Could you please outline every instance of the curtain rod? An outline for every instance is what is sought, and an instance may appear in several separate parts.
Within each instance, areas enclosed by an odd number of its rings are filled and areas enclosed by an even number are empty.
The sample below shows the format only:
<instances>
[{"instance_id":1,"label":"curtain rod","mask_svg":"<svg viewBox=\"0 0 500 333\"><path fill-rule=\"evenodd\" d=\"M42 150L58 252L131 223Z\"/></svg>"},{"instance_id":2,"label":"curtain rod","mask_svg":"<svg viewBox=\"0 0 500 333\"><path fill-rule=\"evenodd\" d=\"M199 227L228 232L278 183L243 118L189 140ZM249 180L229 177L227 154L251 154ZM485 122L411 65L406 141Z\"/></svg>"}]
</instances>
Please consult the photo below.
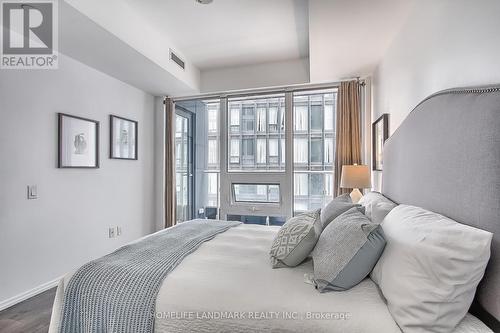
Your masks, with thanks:
<instances>
[{"instance_id":1,"label":"curtain rod","mask_svg":"<svg viewBox=\"0 0 500 333\"><path fill-rule=\"evenodd\" d=\"M342 82L357 80L360 84L360 86L365 87L366 83L365 79L360 79L360 77L353 77L355 78L346 79L339 81L326 83L312 84L309 83L284 86L277 86L262 88L244 89L227 91L210 93L194 95L171 97L174 102L177 101L195 100L206 99L219 98L223 97L234 96L251 95L261 93L274 93L315 89L338 88Z\"/></svg>"}]
</instances>

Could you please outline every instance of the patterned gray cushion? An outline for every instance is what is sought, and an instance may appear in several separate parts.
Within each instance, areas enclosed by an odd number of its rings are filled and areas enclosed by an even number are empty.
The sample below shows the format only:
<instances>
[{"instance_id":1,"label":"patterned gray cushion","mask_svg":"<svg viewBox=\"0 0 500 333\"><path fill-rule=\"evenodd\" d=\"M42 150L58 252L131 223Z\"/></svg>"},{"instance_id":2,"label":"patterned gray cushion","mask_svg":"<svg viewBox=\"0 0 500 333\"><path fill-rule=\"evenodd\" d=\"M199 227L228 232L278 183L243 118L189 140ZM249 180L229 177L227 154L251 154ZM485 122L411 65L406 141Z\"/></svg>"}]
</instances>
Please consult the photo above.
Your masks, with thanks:
<instances>
[{"instance_id":1,"label":"patterned gray cushion","mask_svg":"<svg viewBox=\"0 0 500 333\"><path fill-rule=\"evenodd\" d=\"M321 219L322 229L324 230L328 224L341 214L349 210L350 208L355 207L362 208L361 205L353 204L349 194L344 194L335 198L326 205L321 211Z\"/></svg>"},{"instance_id":2,"label":"patterned gray cushion","mask_svg":"<svg viewBox=\"0 0 500 333\"><path fill-rule=\"evenodd\" d=\"M364 279L374 267L382 253L386 243L382 229L380 225L372 223L358 208L354 207L339 216L324 229L313 252L314 274L314 281L318 290L322 292L333 290L340 291L350 289Z\"/></svg>"},{"instance_id":3,"label":"patterned gray cushion","mask_svg":"<svg viewBox=\"0 0 500 333\"><path fill-rule=\"evenodd\" d=\"M321 233L320 210L307 212L289 219L281 228L275 238L271 247L270 254L271 263L273 268L288 267L293 267L298 265L308 257L315 245Z\"/></svg>"}]
</instances>

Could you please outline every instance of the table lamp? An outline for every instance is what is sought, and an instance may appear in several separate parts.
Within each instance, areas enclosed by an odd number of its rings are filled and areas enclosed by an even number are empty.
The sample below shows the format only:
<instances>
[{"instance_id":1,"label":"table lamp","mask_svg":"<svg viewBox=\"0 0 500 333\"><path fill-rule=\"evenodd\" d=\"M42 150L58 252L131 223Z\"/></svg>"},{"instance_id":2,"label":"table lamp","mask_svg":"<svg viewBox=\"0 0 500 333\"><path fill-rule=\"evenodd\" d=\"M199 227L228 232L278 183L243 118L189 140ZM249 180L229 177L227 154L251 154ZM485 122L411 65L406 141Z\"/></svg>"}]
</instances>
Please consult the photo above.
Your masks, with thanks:
<instances>
[{"instance_id":1,"label":"table lamp","mask_svg":"<svg viewBox=\"0 0 500 333\"><path fill-rule=\"evenodd\" d=\"M359 190L359 188L371 188L371 184L370 171L368 165L359 165L356 164L352 165L346 165L342 166L342 171L340 185L341 188L351 188L353 189L350 195L353 203L357 203L361 199L363 195Z\"/></svg>"}]
</instances>

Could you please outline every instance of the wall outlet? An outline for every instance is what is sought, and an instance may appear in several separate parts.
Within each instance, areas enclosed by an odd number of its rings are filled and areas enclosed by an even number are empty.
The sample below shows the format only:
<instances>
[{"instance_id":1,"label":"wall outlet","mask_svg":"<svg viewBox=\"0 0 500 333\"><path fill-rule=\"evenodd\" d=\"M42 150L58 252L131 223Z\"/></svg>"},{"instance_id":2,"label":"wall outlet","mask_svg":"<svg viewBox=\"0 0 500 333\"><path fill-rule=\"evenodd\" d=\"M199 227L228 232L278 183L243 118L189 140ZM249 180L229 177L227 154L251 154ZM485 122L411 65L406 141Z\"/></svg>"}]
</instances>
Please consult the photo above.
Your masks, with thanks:
<instances>
[{"instance_id":1,"label":"wall outlet","mask_svg":"<svg viewBox=\"0 0 500 333\"><path fill-rule=\"evenodd\" d=\"M27 188L27 199L31 200L34 199L38 199L38 196L37 185L28 185Z\"/></svg>"},{"instance_id":2,"label":"wall outlet","mask_svg":"<svg viewBox=\"0 0 500 333\"><path fill-rule=\"evenodd\" d=\"M122 232L122 230L121 226L117 226L116 229L116 235L117 237L121 236Z\"/></svg>"},{"instance_id":3,"label":"wall outlet","mask_svg":"<svg viewBox=\"0 0 500 333\"><path fill-rule=\"evenodd\" d=\"M110 238L114 238L116 234L116 231L114 227L109 227L108 233L108 237Z\"/></svg>"}]
</instances>

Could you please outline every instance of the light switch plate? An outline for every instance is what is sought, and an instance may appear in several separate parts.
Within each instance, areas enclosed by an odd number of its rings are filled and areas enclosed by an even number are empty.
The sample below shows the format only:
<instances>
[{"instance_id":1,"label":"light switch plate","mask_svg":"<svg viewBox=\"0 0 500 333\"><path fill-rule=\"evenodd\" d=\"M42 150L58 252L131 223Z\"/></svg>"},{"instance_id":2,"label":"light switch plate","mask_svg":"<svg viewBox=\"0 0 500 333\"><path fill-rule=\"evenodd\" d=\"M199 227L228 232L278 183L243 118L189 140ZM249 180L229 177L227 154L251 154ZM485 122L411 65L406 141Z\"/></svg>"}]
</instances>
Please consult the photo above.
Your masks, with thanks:
<instances>
[{"instance_id":1,"label":"light switch plate","mask_svg":"<svg viewBox=\"0 0 500 333\"><path fill-rule=\"evenodd\" d=\"M122 232L122 230L121 226L117 226L116 229L116 236L121 236Z\"/></svg>"},{"instance_id":2,"label":"light switch plate","mask_svg":"<svg viewBox=\"0 0 500 333\"><path fill-rule=\"evenodd\" d=\"M28 185L27 188L27 198L30 200L34 199L38 199L38 196L37 185Z\"/></svg>"},{"instance_id":3,"label":"light switch plate","mask_svg":"<svg viewBox=\"0 0 500 333\"><path fill-rule=\"evenodd\" d=\"M115 228L113 227L109 227L108 234L109 238L114 238L115 236Z\"/></svg>"}]
</instances>

